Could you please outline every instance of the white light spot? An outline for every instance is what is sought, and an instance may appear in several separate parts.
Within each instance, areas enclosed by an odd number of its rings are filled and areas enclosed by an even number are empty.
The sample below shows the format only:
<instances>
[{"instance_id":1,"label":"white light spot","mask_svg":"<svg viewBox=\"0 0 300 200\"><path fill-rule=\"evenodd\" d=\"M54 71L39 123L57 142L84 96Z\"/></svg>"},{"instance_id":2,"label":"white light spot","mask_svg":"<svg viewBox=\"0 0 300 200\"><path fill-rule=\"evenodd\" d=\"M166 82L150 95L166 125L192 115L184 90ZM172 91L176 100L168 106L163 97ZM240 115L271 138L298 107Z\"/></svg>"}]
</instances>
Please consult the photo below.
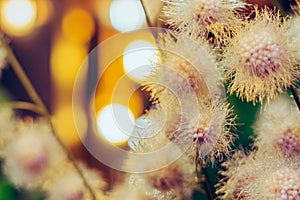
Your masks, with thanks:
<instances>
[{"instance_id":1,"label":"white light spot","mask_svg":"<svg viewBox=\"0 0 300 200\"><path fill-rule=\"evenodd\" d=\"M145 77L149 76L152 71L154 70L154 66L153 62L157 62L158 58L158 50L150 43L145 41L139 40L141 41L136 41L128 45L124 51L123 63L125 72L131 77L135 79L141 80L145 79Z\"/></svg>"},{"instance_id":2,"label":"white light spot","mask_svg":"<svg viewBox=\"0 0 300 200\"><path fill-rule=\"evenodd\" d=\"M33 3L28 0L11 0L4 4L3 11L3 15L5 20L12 26L20 28L28 26L34 19L35 21L36 13L36 9Z\"/></svg>"},{"instance_id":3,"label":"white light spot","mask_svg":"<svg viewBox=\"0 0 300 200\"><path fill-rule=\"evenodd\" d=\"M131 31L141 27L145 22L145 16L144 12L140 3L140 1L134 0L114 0L111 2L110 9L110 20L113 27L117 30L122 32Z\"/></svg>"},{"instance_id":4,"label":"white light spot","mask_svg":"<svg viewBox=\"0 0 300 200\"><path fill-rule=\"evenodd\" d=\"M132 113L129 108L126 107L118 104L113 104L106 106L100 113L97 120L97 122L98 128L101 134L110 142L114 143L126 141L130 136L132 132L134 125L134 117Z\"/></svg>"}]
</instances>

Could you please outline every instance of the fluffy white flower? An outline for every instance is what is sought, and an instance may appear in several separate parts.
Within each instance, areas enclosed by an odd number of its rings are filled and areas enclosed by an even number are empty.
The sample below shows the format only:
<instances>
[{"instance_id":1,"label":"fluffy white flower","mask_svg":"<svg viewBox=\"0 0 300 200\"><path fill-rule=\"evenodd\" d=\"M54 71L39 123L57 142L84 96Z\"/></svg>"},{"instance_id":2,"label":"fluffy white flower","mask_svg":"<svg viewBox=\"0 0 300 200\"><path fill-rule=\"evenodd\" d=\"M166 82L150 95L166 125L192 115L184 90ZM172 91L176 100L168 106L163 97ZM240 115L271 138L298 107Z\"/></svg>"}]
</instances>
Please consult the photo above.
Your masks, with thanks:
<instances>
[{"instance_id":1,"label":"fluffy white flower","mask_svg":"<svg viewBox=\"0 0 300 200\"><path fill-rule=\"evenodd\" d=\"M13 110L9 107L5 106L0 106L0 156L2 156L3 151L5 147L6 146L13 140L15 136L14 134L16 123L16 121L13 114Z\"/></svg>"},{"instance_id":2,"label":"fluffy white flower","mask_svg":"<svg viewBox=\"0 0 300 200\"><path fill-rule=\"evenodd\" d=\"M253 152L248 156L244 156L239 153L235 154L232 160L228 160L224 165L227 170L221 173L225 176L224 180L216 187L220 187L217 193L219 194L221 199L248 200L259 200L263 199L268 200L292 200L300 198L300 178L299 158L290 158L288 159L279 152L277 150L268 152L264 151Z\"/></svg>"},{"instance_id":3,"label":"fluffy white flower","mask_svg":"<svg viewBox=\"0 0 300 200\"><path fill-rule=\"evenodd\" d=\"M164 15L163 16L167 24L168 24L173 28L178 29L182 33L186 33L196 38L200 37L207 36L208 32L212 32L214 35L214 37L219 37L218 32L222 32L224 28L228 26L238 22L236 15L237 15L236 11L244 8L246 4L242 1L236 0L185 0L187 1L179 0L163 0L164 4L163 11Z\"/></svg>"},{"instance_id":4,"label":"fluffy white flower","mask_svg":"<svg viewBox=\"0 0 300 200\"><path fill-rule=\"evenodd\" d=\"M52 135L51 130L47 124L43 122L36 123L29 123L19 124L18 131L15 135L14 139L4 150L4 172L15 185L23 187L34 187L45 182L51 170L54 170L57 165L61 162L64 157L62 152Z\"/></svg>"},{"instance_id":5,"label":"fluffy white flower","mask_svg":"<svg viewBox=\"0 0 300 200\"><path fill-rule=\"evenodd\" d=\"M62 170L55 176L54 181L49 184L46 188L47 194L47 200L58 200L56 199L65 200L87 200L92 199L88 189L85 186L82 179L77 172L73 167L69 165L65 165L63 170ZM80 168L84 173L86 180L92 189L97 199L103 200L107 199L103 192L106 186L105 182L102 178L99 173L84 166L84 165L80 164Z\"/></svg>"},{"instance_id":6,"label":"fluffy white flower","mask_svg":"<svg viewBox=\"0 0 300 200\"><path fill-rule=\"evenodd\" d=\"M158 103L158 108L162 110L166 119L166 124L163 131L172 142L178 145L184 151L193 146L193 154L198 151L199 157L202 161L210 159L213 163L215 157L222 158L223 153L227 154L232 141L232 137L227 126L232 124L233 120L230 115L230 110L223 99L222 80L218 73L216 65L209 52L209 48L200 41L186 35L182 35L178 36L172 32L167 32L159 37L159 44L161 51L161 60L157 65L157 69L144 84L146 88L150 91L152 96Z\"/></svg>"},{"instance_id":7,"label":"fluffy white flower","mask_svg":"<svg viewBox=\"0 0 300 200\"><path fill-rule=\"evenodd\" d=\"M255 173L256 177L254 180L250 181L245 190L248 191L248 199L255 200L259 200L263 199L270 200L292 200L300 198L300 177L299 158L295 158L288 160L284 158L278 154L273 152L268 154L262 153L261 155L257 156L255 162L252 162L253 165L248 167L255 169L259 169Z\"/></svg>"},{"instance_id":8,"label":"fluffy white flower","mask_svg":"<svg viewBox=\"0 0 300 200\"><path fill-rule=\"evenodd\" d=\"M259 149L263 151L274 150L278 150L288 157L293 156L300 156L300 117L299 112L296 105L291 99L286 96L281 96L276 99L270 103L269 107L263 112L259 116L257 120L255 128L255 132L257 135L256 144Z\"/></svg>"},{"instance_id":9,"label":"fluffy white flower","mask_svg":"<svg viewBox=\"0 0 300 200\"><path fill-rule=\"evenodd\" d=\"M194 184L195 173L193 160L191 160L184 155L180 159L156 171L146 173L137 175L128 175L124 184L129 184L130 191L138 191L140 194L144 192L144 196L146 196L150 199L160 200L171 199L175 197L179 199L191 199L192 191L196 188L196 184ZM152 162L156 162L157 166L164 166L165 161L168 160L168 154L162 154L158 158L153 157ZM143 165L147 165L147 162L139 164ZM146 166L143 167L146 168Z\"/></svg>"},{"instance_id":10,"label":"fluffy white flower","mask_svg":"<svg viewBox=\"0 0 300 200\"><path fill-rule=\"evenodd\" d=\"M256 10L256 16L254 20L250 21L245 21L242 26L236 26L235 28L236 36L229 40L229 44L224 50L224 59L222 64L227 70L226 74L227 78L230 82L228 89L230 93L235 93L241 98L254 103L254 104L258 102L262 103L266 100L268 103L278 94L284 91L284 89L292 85L297 78L299 78L299 72L297 72L297 66L299 66L299 43L295 42L293 38L289 33L289 22L282 18L279 14L267 9L260 11Z\"/></svg>"}]
</instances>

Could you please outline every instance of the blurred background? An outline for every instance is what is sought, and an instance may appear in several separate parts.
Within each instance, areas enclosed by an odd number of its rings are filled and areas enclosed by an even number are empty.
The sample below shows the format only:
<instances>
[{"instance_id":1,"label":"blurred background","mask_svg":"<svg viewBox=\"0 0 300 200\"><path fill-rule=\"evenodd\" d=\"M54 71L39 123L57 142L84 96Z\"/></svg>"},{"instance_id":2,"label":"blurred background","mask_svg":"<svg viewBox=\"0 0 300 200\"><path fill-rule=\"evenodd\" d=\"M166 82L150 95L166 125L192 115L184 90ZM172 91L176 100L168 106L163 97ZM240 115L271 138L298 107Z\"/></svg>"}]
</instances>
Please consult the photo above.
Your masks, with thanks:
<instances>
[{"instance_id":1,"label":"blurred background","mask_svg":"<svg viewBox=\"0 0 300 200\"><path fill-rule=\"evenodd\" d=\"M113 183L121 181L118 171L109 168L94 158L84 147L79 137L74 123L72 109L72 92L77 73L90 51L100 43L117 34L147 27L145 14L140 1L135 0L11 0L0 0L0 29L5 34L14 53L50 112L53 116L54 125L59 136L63 142L77 158L82 160L92 167L98 169L107 181ZM133 129L134 120L142 114L149 104L147 94L141 90L140 82L147 73L129 73L137 67L149 64L153 57L157 55L154 39L150 31L145 31L143 35L131 35L111 46L106 53L98 52L98 65L92 68L106 68L102 75L97 87L94 101L98 124L97 135L92 137L107 142L124 149L128 149L127 142L129 134L125 133L113 118L112 109L116 109L119 115L130 116L129 131ZM1 94L5 94L11 100L31 102L28 95L12 69L8 66L2 73L1 84ZM16 199L17 192L4 179L0 183L0 199ZM160 10L160 1L152 2L148 0L144 2L151 13L151 20L155 21ZM102 66L101 59L108 55L110 50L122 52L109 66ZM127 53L140 46L147 46L151 50ZM24 191L21 195L20 199L33 198ZM83 120L88 116L82 115Z\"/></svg>"},{"instance_id":2,"label":"blurred background","mask_svg":"<svg viewBox=\"0 0 300 200\"><path fill-rule=\"evenodd\" d=\"M90 51L100 43L117 34L147 27L145 12L139 0L0 0L0 29L6 34L12 48L22 66L53 116L54 125L60 138L76 157L83 160L91 166L100 170L107 181L114 183L120 181L119 172L109 168L92 157L82 144L76 130L73 119L72 106L72 92L77 73ZM136 37L134 34L115 44L111 48L125 53L113 61L106 69L98 83L94 101L98 124L98 133L96 137L124 149L128 149L127 142L129 135L124 133L113 119L111 109L115 108L120 113L130 116L130 128L133 128L134 120L142 114L150 106L148 94L141 89L140 82L147 74L147 69L142 73L130 73L137 67L148 64L153 57L158 55L154 39L150 31ZM10 99L21 101L30 101L28 96L12 69L8 67L2 74L1 83L2 90L6 92ZM240 131L248 132L237 142L248 142L248 137L251 133L251 125L254 119L257 108L252 105L241 102L233 96L228 99L233 104L237 104L235 108L239 116L240 122L244 125ZM160 0L145 0L144 3L151 22L155 27L160 25L158 19L161 7ZM1 179L0 184L0 199L11 199L8 195L16 195L15 190L7 183ZM127 53L138 46L147 46L151 50ZM267 5L272 6L271 1L259 1L249 0L250 3L257 3L261 6ZM101 60L107 53L98 52L99 57L98 68L102 69ZM30 199L32 194L28 194L28 198L23 195L22 199ZM246 110L248 115L244 116Z\"/></svg>"}]
</instances>

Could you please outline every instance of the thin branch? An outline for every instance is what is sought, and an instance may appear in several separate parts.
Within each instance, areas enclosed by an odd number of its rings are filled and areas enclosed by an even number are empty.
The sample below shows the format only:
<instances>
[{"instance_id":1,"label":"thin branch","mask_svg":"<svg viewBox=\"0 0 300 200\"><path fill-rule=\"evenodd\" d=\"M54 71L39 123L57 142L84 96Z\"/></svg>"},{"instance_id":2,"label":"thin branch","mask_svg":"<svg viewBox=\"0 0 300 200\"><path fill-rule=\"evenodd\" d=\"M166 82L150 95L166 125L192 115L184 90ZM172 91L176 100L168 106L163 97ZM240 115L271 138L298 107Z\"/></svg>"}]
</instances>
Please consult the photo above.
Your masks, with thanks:
<instances>
[{"instance_id":1,"label":"thin branch","mask_svg":"<svg viewBox=\"0 0 300 200\"><path fill-rule=\"evenodd\" d=\"M295 101L298 107L298 108L300 112L300 98L296 89L292 84L290 87L290 89L291 91Z\"/></svg>"},{"instance_id":2,"label":"thin branch","mask_svg":"<svg viewBox=\"0 0 300 200\"><path fill-rule=\"evenodd\" d=\"M12 102L4 103L11 107L15 109L20 109L24 110L31 111L38 114L43 115L43 111L35 104L29 102L19 101L10 101Z\"/></svg>"},{"instance_id":3,"label":"thin branch","mask_svg":"<svg viewBox=\"0 0 300 200\"><path fill-rule=\"evenodd\" d=\"M205 167L202 167L202 171L204 176L205 176L204 184L206 192L210 200L213 200L214 198L214 196L211 190L211 186L208 180L208 175L206 171Z\"/></svg>"},{"instance_id":4,"label":"thin branch","mask_svg":"<svg viewBox=\"0 0 300 200\"><path fill-rule=\"evenodd\" d=\"M208 180L208 175L204 166L203 168L202 166L201 170L204 176L204 181L203 179L204 187L205 191L208 196L209 200L213 200L214 199L213 195L214 196L211 190L210 189L210 184ZM194 162L195 162L195 167L196 175L199 182L201 180L199 162L199 151L197 147L196 149L196 154Z\"/></svg>"},{"instance_id":5,"label":"thin branch","mask_svg":"<svg viewBox=\"0 0 300 200\"><path fill-rule=\"evenodd\" d=\"M1 44L5 49L7 52L7 58L12 67L23 86L31 99L36 105L38 110L40 110L41 114L47 118L49 122L52 132L52 134L66 155L81 178L82 178L84 185L89 191L92 197L92 199L96 200L96 196L93 190L87 181L82 170L81 169L73 156L57 135L52 122L50 113L48 111L45 105L38 94L22 67L15 55L6 41L3 34L0 33L0 38ZM23 106L25 106L24 103Z\"/></svg>"},{"instance_id":6,"label":"thin branch","mask_svg":"<svg viewBox=\"0 0 300 200\"><path fill-rule=\"evenodd\" d=\"M199 156L199 152L197 148L196 151L196 155L194 160L195 166L195 170L198 181L201 179L199 167L199 161L198 160Z\"/></svg>"},{"instance_id":7,"label":"thin branch","mask_svg":"<svg viewBox=\"0 0 300 200\"><path fill-rule=\"evenodd\" d=\"M144 0L140 0L142 6L145 14L146 20L148 27L152 27L153 26L149 17L149 13L148 13L145 5Z\"/></svg>"},{"instance_id":8,"label":"thin branch","mask_svg":"<svg viewBox=\"0 0 300 200\"><path fill-rule=\"evenodd\" d=\"M48 112L46 107L34 88L25 72L24 71L21 65L17 59L13 52L9 46L6 42L4 37L5 36L0 33L1 35L1 44L5 49L7 53L7 58L16 74L21 82L21 83L25 89L29 96L32 101L38 106L41 111L43 115L48 115Z\"/></svg>"}]
</instances>

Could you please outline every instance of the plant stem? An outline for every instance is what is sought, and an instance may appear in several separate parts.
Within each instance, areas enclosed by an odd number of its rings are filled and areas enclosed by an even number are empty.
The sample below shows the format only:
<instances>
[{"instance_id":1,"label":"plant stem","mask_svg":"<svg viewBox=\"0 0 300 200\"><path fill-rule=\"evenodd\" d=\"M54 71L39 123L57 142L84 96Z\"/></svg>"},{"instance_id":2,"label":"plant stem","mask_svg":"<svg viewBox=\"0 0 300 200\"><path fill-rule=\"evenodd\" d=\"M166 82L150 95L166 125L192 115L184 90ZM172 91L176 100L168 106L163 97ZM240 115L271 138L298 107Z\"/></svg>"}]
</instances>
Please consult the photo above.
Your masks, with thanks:
<instances>
[{"instance_id":1,"label":"plant stem","mask_svg":"<svg viewBox=\"0 0 300 200\"><path fill-rule=\"evenodd\" d=\"M90 193L93 200L96 200L96 196L92 188L89 184L84 175L84 173L82 169L79 166L76 161L74 157L66 147L57 135L54 128L53 124L50 118L48 118L53 134L54 137L62 148L65 153L67 157L71 162L73 166L81 178L82 178L84 186L88 189Z\"/></svg>"},{"instance_id":2,"label":"plant stem","mask_svg":"<svg viewBox=\"0 0 300 200\"><path fill-rule=\"evenodd\" d=\"M291 91L295 101L298 107L298 108L300 112L300 98L295 87L292 85L291 84L290 89Z\"/></svg>"},{"instance_id":3,"label":"plant stem","mask_svg":"<svg viewBox=\"0 0 300 200\"><path fill-rule=\"evenodd\" d=\"M205 191L209 199L209 200L213 200L214 199L213 194L210 189L210 184L208 180L208 177L205 167L202 167L201 170L204 176L204 181L203 179L204 187ZM194 162L195 162L195 168L196 174L198 181L201 180L200 172L199 167L199 163L198 159L199 157L199 151L197 147L196 150L196 154Z\"/></svg>"},{"instance_id":4,"label":"plant stem","mask_svg":"<svg viewBox=\"0 0 300 200\"><path fill-rule=\"evenodd\" d=\"M7 53L7 58L16 74L20 81L23 86L28 94L30 98L38 107L41 111L43 115L47 116L48 114L47 108L46 107L34 88L25 72L24 71L21 65L15 56L8 44L4 40L4 36L1 35L1 44L5 49Z\"/></svg>"},{"instance_id":5,"label":"plant stem","mask_svg":"<svg viewBox=\"0 0 300 200\"><path fill-rule=\"evenodd\" d=\"M152 26L151 19L150 21L149 15L146 8L144 1L145 0L140 0L142 6L146 17L146 20L148 27L152 27Z\"/></svg>"},{"instance_id":6,"label":"plant stem","mask_svg":"<svg viewBox=\"0 0 300 200\"><path fill-rule=\"evenodd\" d=\"M31 111L38 114L43 115L43 113L41 109L35 104L29 102L17 101L13 101L6 103L11 107L15 109L20 109L24 110Z\"/></svg>"},{"instance_id":7,"label":"plant stem","mask_svg":"<svg viewBox=\"0 0 300 200\"><path fill-rule=\"evenodd\" d=\"M205 188L205 190L210 200L213 200L214 198L214 196L210 188L211 188L211 186L208 180L208 177L205 167L202 167L202 171L204 176L205 176L204 184Z\"/></svg>"},{"instance_id":8,"label":"plant stem","mask_svg":"<svg viewBox=\"0 0 300 200\"><path fill-rule=\"evenodd\" d=\"M199 164L198 160L199 156L198 147L196 150L196 155L194 160L195 166L195 170L198 181L199 180L201 179L199 168Z\"/></svg>"},{"instance_id":9,"label":"plant stem","mask_svg":"<svg viewBox=\"0 0 300 200\"><path fill-rule=\"evenodd\" d=\"M47 118L49 122L52 132L52 134L66 155L81 178L82 178L84 185L89 191L92 197L92 199L96 200L96 196L93 190L87 181L82 170L81 169L73 156L57 135L52 122L51 117L51 116L42 100L35 89L32 84L15 55L8 44L6 42L3 35L0 32L0 42L1 44L5 49L7 53L7 58L12 67L16 74L26 91L33 102L37 107L38 110L40 110L41 114Z\"/></svg>"}]
</instances>

